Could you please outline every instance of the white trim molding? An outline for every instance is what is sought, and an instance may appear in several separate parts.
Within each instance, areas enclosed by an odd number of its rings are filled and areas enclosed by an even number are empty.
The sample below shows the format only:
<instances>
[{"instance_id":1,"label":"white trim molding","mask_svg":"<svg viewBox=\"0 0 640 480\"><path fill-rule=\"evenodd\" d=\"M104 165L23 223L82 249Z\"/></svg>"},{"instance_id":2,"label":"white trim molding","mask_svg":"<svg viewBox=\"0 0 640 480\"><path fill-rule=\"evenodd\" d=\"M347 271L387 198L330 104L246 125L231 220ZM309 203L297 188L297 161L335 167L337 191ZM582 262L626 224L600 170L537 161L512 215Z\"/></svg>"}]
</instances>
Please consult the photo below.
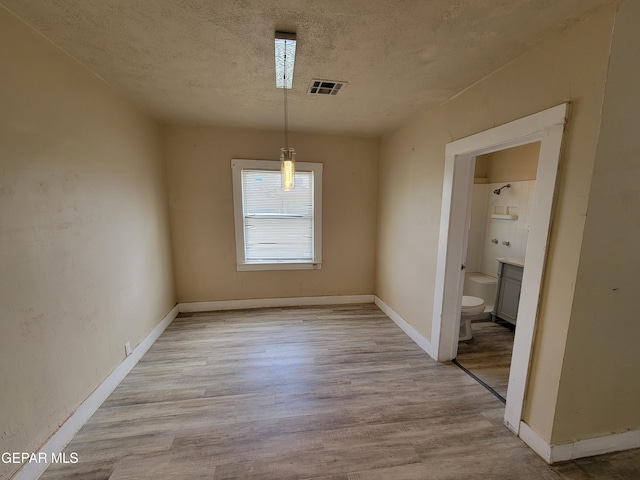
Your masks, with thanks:
<instances>
[{"instance_id":1,"label":"white trim molding","mask_svg":"<svg viewBox=\"0 0 640 480\"><path fill-rule=\"evenodd\" d=\"M188 313L227 310L277 307L300 306L328 305L337 304L373 303L375 295L369 294L364 294L362 295L328 296L304 297L269 298L259 299L223 300L217 301L195 302L178 303L178 308L180 313Z\"/></svg>"},{"instance_id":2,"label":"white trim molding","mask_svg":"<svg viewBox=\"0 0 640 480\"><path fill-rule=\"evenodd\" d=\"M437 360L443 362L451 360L457 355L459 324L464 275L461 269L465 262L474 167L476 156L534 142L540 142L540 148L532 213L532 221L527 244L524 273L518 315L518 327L515 334L504 418L507 427L517 435L521 421L539 303L556 187L564 128L569 114L569 104L562 104L447 144L445 150L445 166L435 287L431 341Z\"/></svg>"},{"instance_id":3,"label":"white trim molding","mask_svg":"<svg viewBox=\"0 0 640 480\"><path fill-rule=\"evenodd\" d=\"M581 458L626 450L640 448L640 430L635 430L598 437L581 440L575 442L555 445L551 444L543 438L525 422L521 422L519 435L521 439L541 457L545 461L550 464Z\"/></svg>"},{"instance_id":4,"label":"white trim molding","mask_svg":"<svg viewBox=\"0 0 640 480\"><path fill-rule=\"evenodd\" d=\"M526 423L523 421L521 422L518 434L521 439L525 443L544 460L548 463L551 463L551 445Z\"/></svg>"},{"instance_id":5,"label":"white trim molding","mask_svg":"<svg viewBox=\"0 0 640 480\"><path fill-rule=\"evenodd\" d=\"M430 356L436 360L436 351L431 342L422 335L388 305L382 300L379 297L375 296L375 304L419 346L423 350Z\"/></svg>"},{"instance_id":6,"label":"white trim molding","mask_svg":"<svg viewBox=\"0 0 640 480\"><path fill-rule=\"evenodd\" d=\"M110 374L80 405L61 425L40 448L37 453L45 453L48 460L53 454L59 454L72 439L80 429L89 419L122 381L168 326L176 317L179 311L177 304L164 318L118 366ZM49 463L32 462L24 464L22 468L13 476L11 480L34 480L39 478L49 465Z\"/></svg>"}]
</instances>

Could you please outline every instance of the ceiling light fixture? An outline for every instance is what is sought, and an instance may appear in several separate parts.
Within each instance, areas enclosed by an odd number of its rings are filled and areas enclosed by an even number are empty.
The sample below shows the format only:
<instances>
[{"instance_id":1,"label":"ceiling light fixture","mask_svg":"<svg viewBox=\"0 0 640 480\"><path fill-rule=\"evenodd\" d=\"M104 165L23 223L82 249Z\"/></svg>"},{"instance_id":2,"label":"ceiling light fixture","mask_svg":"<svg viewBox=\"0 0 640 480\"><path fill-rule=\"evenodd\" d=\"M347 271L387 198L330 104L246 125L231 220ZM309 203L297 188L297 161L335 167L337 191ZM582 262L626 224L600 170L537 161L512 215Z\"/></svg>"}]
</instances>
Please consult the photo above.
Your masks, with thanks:
<instances>
[{"instance_id":1,"label":"ceiling light fixture","mask_svg":"<svg viewBox=\"0 0 640 480\"><path fill-rule=\"evenodd\" d=\"M292 88L293 74L295 58L296 42L296 37L295 33L275 32L275 58L276 80L276 88L282 88L284 91L284 107L285 147L281 149L280 159L281 163L282 187L282 191L289 191L294 189L295 167L295 150L289 147L288 140L288 113L287 90Z\"/></svg>"}]
</instances>

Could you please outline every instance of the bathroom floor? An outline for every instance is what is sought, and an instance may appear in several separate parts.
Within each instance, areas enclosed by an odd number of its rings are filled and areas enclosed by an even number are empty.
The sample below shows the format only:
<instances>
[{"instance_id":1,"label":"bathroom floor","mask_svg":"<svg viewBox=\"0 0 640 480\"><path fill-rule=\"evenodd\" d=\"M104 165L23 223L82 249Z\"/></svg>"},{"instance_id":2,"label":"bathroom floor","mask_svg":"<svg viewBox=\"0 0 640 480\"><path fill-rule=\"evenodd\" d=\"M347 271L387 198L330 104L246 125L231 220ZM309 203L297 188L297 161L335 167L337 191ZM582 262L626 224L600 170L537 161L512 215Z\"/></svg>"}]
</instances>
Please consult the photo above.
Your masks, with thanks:
<instances>
[{"instance_id":1,"label":"bathroom floor","mask_svg":"<svg viewBox=\"0 0 640 480\"><path fill-rule=\"evenodd\" d=\"M506 398L514 335L513 327L509 324L499 322L484 321L472 323L473 336L471 340L459 343L456 361L492 388L502 397Z\"/></svg>"}]
</instances>

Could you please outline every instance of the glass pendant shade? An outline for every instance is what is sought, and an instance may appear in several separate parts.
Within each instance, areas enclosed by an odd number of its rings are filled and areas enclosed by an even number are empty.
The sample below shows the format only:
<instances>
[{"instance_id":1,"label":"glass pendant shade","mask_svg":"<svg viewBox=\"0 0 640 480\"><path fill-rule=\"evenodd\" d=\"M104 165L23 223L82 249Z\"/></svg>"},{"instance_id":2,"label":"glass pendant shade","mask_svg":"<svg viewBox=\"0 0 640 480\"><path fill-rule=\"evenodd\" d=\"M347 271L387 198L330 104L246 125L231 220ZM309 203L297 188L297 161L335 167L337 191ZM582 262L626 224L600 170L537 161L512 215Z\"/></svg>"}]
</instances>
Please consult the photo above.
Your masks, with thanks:
<instances>
[{"instance_id":1,"label":"glass pendant shade","mask_svg":"<svg viewBox=\"0 0 640 480\"><path fill-rule=\"evenodd\" d=\"M295 186L294 182L295 178L295 150L292 148L282 148L280 157L281 165L282 189L284 191L289 191L293 190Z\"/></svg>"}]
</instances>

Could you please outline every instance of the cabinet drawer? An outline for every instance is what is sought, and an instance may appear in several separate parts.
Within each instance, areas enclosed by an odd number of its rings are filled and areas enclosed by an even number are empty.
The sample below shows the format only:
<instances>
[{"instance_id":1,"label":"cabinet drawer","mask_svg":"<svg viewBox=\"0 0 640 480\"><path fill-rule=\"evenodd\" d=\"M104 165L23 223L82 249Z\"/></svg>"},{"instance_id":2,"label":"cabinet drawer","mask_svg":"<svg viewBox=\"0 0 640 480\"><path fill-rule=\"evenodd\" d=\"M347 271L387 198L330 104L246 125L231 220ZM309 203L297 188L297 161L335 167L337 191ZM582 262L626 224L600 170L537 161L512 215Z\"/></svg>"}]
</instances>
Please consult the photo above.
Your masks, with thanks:
<instances>
[{"instance_id":1,"label":"cabinet drawer","mask_svg":"<svg viewBox=\"0 0 640 480\"><path fill-rule=\"evenodd\" d=\"M501 272L503 276L511 278L515 280L521 281L523 276L523 268L518 266L513 265L504 263L502 267L502 272Z\"/></svg>"}]
</instances>

